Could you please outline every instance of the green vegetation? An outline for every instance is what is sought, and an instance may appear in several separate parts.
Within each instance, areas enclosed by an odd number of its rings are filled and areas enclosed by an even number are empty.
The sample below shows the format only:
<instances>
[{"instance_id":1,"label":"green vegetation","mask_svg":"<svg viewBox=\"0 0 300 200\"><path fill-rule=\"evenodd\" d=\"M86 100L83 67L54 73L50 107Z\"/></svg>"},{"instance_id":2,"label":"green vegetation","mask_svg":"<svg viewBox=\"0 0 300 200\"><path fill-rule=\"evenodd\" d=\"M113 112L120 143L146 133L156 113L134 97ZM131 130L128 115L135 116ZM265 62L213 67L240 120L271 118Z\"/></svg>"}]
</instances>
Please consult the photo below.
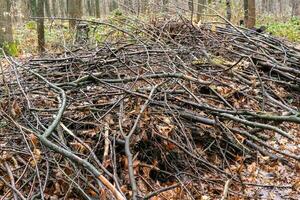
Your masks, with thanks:
<instances>
[{"instance_id":1,"label":"green vegetation","mask_svg":"<svg viewBox=\"0 0 300 200\"><path fill-rule=\"evenodd\" d=\"M25 28L29 30L36 30L37 25L35 21L30 21L25 24Z\"/></svg>"},{"instance_id":2,"label":"green vegetation","mask_svg":"<svg viewBox=\"0 0 300 200\"><path fill-rule=\"evenodd\" d=\"M262 15L257 18L257 26L263 25L267 26L267 32L268 32L277 37L281 37L293 42L300 42L300 18L291 18L277 17L266 15ZM13 56L17 56L25 53L37 53L36 21L29 21L22 25L18 25L14 28L15 42L10 44L5 44L5 48L8 53ZM75 33L70 32L68 28L68 21L61 22L59 21L51 21L45 20L45 29L46 49L58 50L58 51L73 44ZM116 30L109 26L90 24L89 38L91 43L100 43L105 42L108 38L112 39L125 36L126 34ZM107 23L113 24L122 29L137 33L140 30L136 30L135 21L131 18L130 20L121 9L116 9L107 16ZM239 19L242 19L242 9L240 9L241 5L233 3L233 7L240 12L234 13L232 17L232 23L237 24L239 23ZM99 20L94 17L88 17L87 20ZM203 20L212 20L212 17L208 19L204 18ZM218 19L217 17L213 16L214 20ZM225 8L222 7L223 13ZM140 16L140 18L144 18L144 16ZM156 17L160 16L158 13Z\"/></svg>"},{"instance_id":3,"label":"green vegetation","mask_svg":"<svg viewBox=\"0 0 300 200\"><path fill-rule=\"evenodd\" d=\"M70 33L68 29L68 25L67 21L63 22L52 22L45 20L45 30L46 48L48 49L57 50L65 48L61 45L67 44L66 45L71 43L73 34L74 33ZM17 48L19 53L24 54L29 53L33 53L33 54L37 53L37 34L36 29L37 25L35 21L29 21L23 25L18 25L14 28L14 32L15 40L19 42L15 43L17 44ZM14 53L14 46L10 47L9 45L9 49L11 49Z\"/></svg>"},{"instance_id":4,"label":"green vegetation","mask_svg":"<svg viewBox=\"0 0 300 200\"><path fill-rule=\"evenodd\" d=\"M13 56L15 57L19 55L20 51L19 46L19 42L17 41L13 41L15 42L9 42L11 43L6 42L3 44L3 48L7 54L11 55L9 56Z\"/></svg>"},{"instance_id":5,"label":"green vegetation","mask_svg":"<svg viewBox=\"0 0 300 200\"><path fill-rule=\"evenodd\" d=\"M289 41L296 42L300 42L300 19L298 18L293 18L284 22L280 21L276 21L268 22L268 19L265 19L259 23L263 24L267 24L267 31L273 35L278 37L282 37L288 39Z\"/></svg>"}]
</instances>

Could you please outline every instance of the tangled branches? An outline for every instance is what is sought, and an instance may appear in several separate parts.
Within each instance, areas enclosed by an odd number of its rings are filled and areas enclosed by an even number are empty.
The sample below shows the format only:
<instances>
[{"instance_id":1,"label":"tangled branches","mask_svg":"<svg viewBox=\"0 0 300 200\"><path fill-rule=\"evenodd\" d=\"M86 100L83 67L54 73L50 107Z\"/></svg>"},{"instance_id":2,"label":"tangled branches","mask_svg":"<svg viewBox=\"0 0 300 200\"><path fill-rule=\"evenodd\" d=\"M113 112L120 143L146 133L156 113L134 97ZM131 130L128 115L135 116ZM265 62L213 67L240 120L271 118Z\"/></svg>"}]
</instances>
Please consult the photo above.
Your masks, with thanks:
<instances>
[{"instance_id":1,"label":"tangled branches","mask_svg":"<svg viewBox=\"0 0 300 200\"><path fill-rule=\"evenodd\" d=\"M149 199L158 195L170 198L191 199L201 197L207 190L212 191L217 198L224 194L243 196L242 191L251 184L243 180L241 169L234 170L232 166L237 165L241 166L254 160L258 152L263 155L287 165L292 166L300 161L299 148L282 150L276 143L284 141L292 146L299 144L300 120L299 112L300 70L300 52L275 38L248 30L216 24L207 24L196 26L185 20L163 21L153 24L127 19L127 26L121 28L113 24L95 23L109 28L109 35L95 48L81 48L55 55L50 55L25 61L16 61L6 56L10 69L3 69L1 89L1 125L5 132L1 147L1 163L5 163L6 169L1 169L1 180L5 186L3 196L14 194L15 198L33 198L46 199L52 196L85 199L104 198L127 199ZM2 171L10 172L12 167L14 173L4 177ZM235 191L228 188L233 186Z\"/></svg>"}]
</instances>

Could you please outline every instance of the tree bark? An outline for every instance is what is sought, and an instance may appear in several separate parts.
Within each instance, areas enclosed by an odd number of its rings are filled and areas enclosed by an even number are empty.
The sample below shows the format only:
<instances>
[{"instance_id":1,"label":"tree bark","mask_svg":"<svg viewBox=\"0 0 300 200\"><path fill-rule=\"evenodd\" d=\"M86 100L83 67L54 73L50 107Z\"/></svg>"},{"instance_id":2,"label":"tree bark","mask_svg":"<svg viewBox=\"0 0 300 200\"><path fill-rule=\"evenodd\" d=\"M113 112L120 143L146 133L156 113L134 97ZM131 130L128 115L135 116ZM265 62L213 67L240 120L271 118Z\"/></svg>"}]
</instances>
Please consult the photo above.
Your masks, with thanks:
<instances>
[{"instance_id":1,"label":"tree bark","mask_svg":"<svg viewBox=\"0 0 300 200\"><path fill-rule=\"evenodd\" d=\"M256 11L255 0L244 0L244 22L246 27L249 28L253 28L255 26L256 22Z\"/></svg>"},{"instance_id":2,"label":"tree bark","mask_svg":"<svg viewBox=\"0 0 300 200\"><path fill-rule=\"evenodd\" d=\"M109 12L111 12L117 9L118 7L118 2L117 4L116 0L111 0L109 3Z\"/></svg>"},{"instance_id":3,"label":"tree bark","mask_svg":"<svg viewBox=\"0 0 300 200\"><path fill-rule=\"evenodd\" d=\"M267 7L268 3L267 5L267 0L262 0L261 7L262 7L261 10L262 12L267 11L268 11Z\"/></svg>"},{"instance_id":4,"label":"tree bark","mask_svg":"<svg viewBox=\"0 0 300 200\"><path fill-rule=\"evenodd\" d=\"M201 18L202 14L203 16L204 8L205 8L204 5L206 4L206 0L198 0L197 9L197 21L199 22Z\"/></svg>"},{"instance_id":5,"label":"tree bark","mask_svg":"<svg viewBox=\"0 0 300 200\"><path fill-rule=\"evenodd\" d=\"M294 17L295 16L300 17L300 1L298 0L292 0L292 16Z\"/></svg>"},{"instance_id":6,"label":"tree bark","mask_svg":"<svg viewBox=\"0 0 300 200\"><path fill-rule=\"evenodd\" d=\"M70 18L75 18L80 19L82 16L82 0L67 0L67 6L68 14ZM76 20L69 20L69 27L70 29L74 29L76 25Z\"/></svg>"},{"instance_id":7,"label":"tree bark","mask_svg":"<svg viewBox=\"0 0 300 200\"><path fill-rule=\"evenodd\" d=\"M30 0L30 9L31 7L30 11L31 9L31 15L34 17L38 15L36 15L37 13L37 0Z\"/></svg>"},{"instance_id":8,"label":"tree bark","mask_svg":"<svg viewBox=\"0 0 300 200\"><path fill-rule=\"evenodd\" d=\"M102 17L101 16L100 12L101 14L100 9L100 4L99 0L96 0L95 2L96 6L95 4L96 12L96 17L98 18Z\"/></svg>"},{"instance_id":9,"label":"tree bark","mask_svg":"<svg viewBox=\"0 0 300 200\"><path fill-rule=\"evenodd\" d=\"M8 43L8 44L13 42L12 24L10 12L11 6L10 0L0 0L0 39L0 45L2 48L3 44Z\"/></svg>"},{"instance_id":10,"label":"tree bark","mask_svg":"<svg viewBox=\"0 0 300 200\"><path fill-rule=\"evenodd\" d=\"M87 0L87 7L88 15L90 16L94 15L91 13L93 13L92 8L92 4L91 0Z\"/></svg>"},{"instance_id":11,"label":"tree bark","mask_svg":"<svg viewBox=\"0 0 300 200\"><path fill-rule=\"evenodd\" d=\"M52 13L55 18L58 14L57 9L57 5L56 7L57 3L56 0L52 0L51 5Z\"/></svg>"},{"instance_id":12,"label":"tree bark","mask_svg":"<svg viewBox=\"0 0 300 200\"><path fill-rule=\"evenodd\" d=\"M44 3L45 11L46 15L44 16L51 17L51 12L49 2L49 0L45 0Z\"/></svg>"},{"instance_id":13,"label":"tree bark","mask_svg":"<svg viewBox=\"0 0 300 200\"><path fill-rule=\"evenodd\" d=\"M44 24L44 20L45 19L41 18L37 20L37 25L38 43L38 49L40 54L43 54L45 51L45 43ZM37 16L40 17L44 17L44 0L38 0L37 12Z\"/></svg>"},{"instance_id":14,"label":"tree bark","mask_svg":"<svg viewBox=\"0 0 300 200\"><path fill-rule=\"evenodd\" d=\"M230 0L226 0L226 16L228 21L231 21L232 14L231 9L231 1Z\"/></svg>"},{"instance_id":15,"label":"tree bark","mask_svg":"<svg viewBox=\"0 0 300 200\"><path fill-rule=\"evenodd\" d=\"M29 19L31 14L30 11L31 7L30 4L30 0L25 0L21 2L21 11L23 20L27 20Z\"/></svg>"}]
</instances>

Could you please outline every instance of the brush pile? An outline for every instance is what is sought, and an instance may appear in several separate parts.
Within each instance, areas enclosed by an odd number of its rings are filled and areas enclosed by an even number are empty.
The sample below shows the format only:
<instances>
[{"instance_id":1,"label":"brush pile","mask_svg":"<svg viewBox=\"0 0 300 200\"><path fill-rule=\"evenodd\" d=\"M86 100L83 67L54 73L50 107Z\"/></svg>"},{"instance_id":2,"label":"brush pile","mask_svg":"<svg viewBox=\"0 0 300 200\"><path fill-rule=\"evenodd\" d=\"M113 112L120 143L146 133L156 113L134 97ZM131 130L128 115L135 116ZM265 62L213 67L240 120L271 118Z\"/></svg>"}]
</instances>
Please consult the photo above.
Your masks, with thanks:
<instances>
[{"instance_id":1,"label":"brush pile","mask_svg":"<svg viewBox=\"0 0 300 200\"><path fill-rule=\"evenodd\" d=\"M106 27L108 33L96 48L79 48L59 54L48 54L42 57L19 61L6 56L7 66L3 68L1 86L0 179L0 195L5 198L32 199L215 199L230 197L234 199L253 198L273 191L274 195L298 198L300 149L300 51L271 36L240 28L218 24L193 25L187 20L179 19L148 24L127 19L128 27L105 23L93 23L98 27Z\"/></svg>"}]
</instances>

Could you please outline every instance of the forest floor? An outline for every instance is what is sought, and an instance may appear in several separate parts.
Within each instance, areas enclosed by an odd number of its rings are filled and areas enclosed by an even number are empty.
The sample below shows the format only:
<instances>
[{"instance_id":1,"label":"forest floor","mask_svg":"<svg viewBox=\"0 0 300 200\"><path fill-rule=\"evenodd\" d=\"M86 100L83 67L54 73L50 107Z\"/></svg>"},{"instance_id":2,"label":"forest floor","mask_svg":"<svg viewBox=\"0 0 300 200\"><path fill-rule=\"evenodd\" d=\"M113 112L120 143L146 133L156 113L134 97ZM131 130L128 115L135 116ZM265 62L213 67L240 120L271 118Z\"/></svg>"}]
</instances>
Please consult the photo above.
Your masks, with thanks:
<instances>
[{"instance_id":1,"label":"forest floor","mask_svg":"<svg viewBox=\"0 0 300 200\"><path fill-rule=\"evenodd\" d=\"M214 23L194 25L182 17L175 20L159 20L149 23L123 16L118 20L103 23L93 22L93 26L101 30L100 34L95 30L96 47L88 46L89 42L82 40L60 53L47 52L42 56L14 58L4 54L1 71L0 148L0 198L31 199L183 199L300 199L300 50L291 44L270 35L238 27Z\"/></svg>"}]
</instances>

